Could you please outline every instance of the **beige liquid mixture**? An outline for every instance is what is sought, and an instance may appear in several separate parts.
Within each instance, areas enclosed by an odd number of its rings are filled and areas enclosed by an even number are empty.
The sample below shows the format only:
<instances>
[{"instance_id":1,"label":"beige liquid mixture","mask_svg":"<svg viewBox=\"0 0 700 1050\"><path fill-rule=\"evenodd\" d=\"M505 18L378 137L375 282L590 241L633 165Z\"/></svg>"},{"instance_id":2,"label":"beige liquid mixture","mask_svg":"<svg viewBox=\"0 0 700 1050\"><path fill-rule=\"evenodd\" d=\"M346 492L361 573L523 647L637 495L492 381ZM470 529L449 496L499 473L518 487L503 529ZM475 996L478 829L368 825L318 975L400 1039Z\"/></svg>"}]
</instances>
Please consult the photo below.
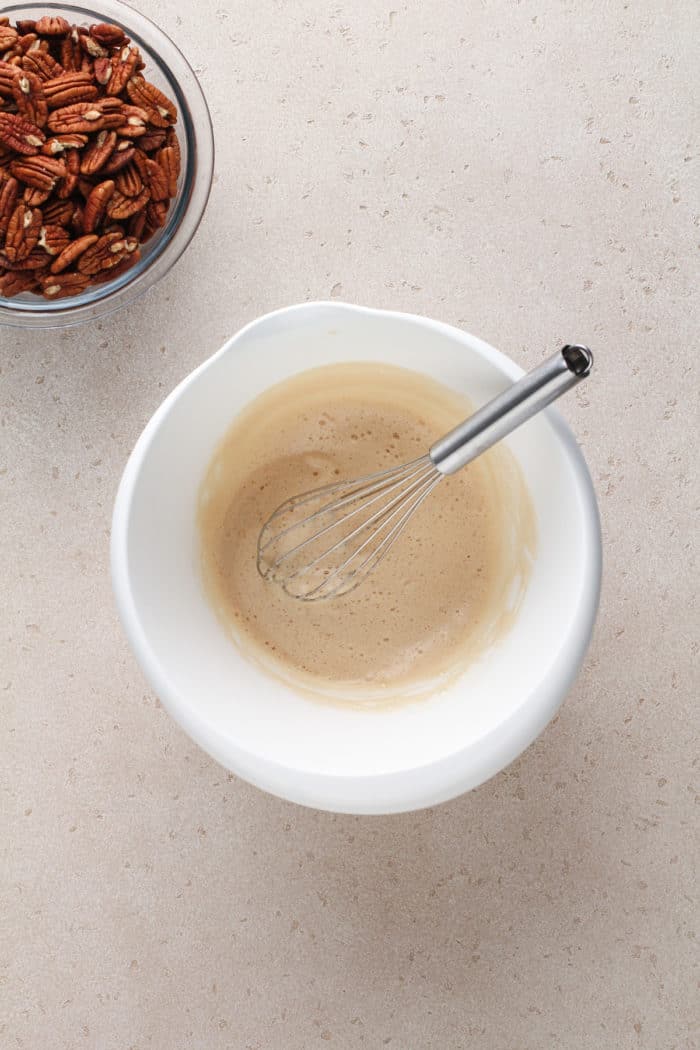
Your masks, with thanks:
<instances>
[{"instance_id":1,"label":"beige liquid mixture","mask_svg":"<svg viewBox=\"0 0 700 1050\"><path fill-rule=\"evenodd\" d=\"M205 593L241 652L298 689L324 698L366 704L387 703L429 694L452 680L508 627L526 587L535 545L535 522L530 499L515 459L503 444L491 450L461 472L441 482L412 519L407 530L368 580L345 597L305 603L286 595L279 585L263 580L257 571L256 554L259 529L277 506L292 495L332 482L360 476L414 459L471 411L465 400L425 376L392 366L365 363L327 366L300 374L263 393L237 418L213 457L200 491L199 522Z\"/></svg>"}]
</instances>

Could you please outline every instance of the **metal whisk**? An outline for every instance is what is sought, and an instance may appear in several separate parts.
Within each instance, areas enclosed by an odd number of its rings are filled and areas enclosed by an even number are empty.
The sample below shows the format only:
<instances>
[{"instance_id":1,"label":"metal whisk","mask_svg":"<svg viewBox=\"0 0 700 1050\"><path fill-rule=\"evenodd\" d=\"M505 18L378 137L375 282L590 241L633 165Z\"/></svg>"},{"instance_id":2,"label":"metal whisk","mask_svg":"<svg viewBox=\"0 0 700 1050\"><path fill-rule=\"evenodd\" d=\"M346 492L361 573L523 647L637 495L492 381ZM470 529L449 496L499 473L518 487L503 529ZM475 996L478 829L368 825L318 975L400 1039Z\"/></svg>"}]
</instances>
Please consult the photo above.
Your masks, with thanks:
<instances>
[{"instance_id":1,"label":"metal whisk","mask_svg":"<svg viewBox=\"0 0 700 1050\"><path fill-rule=\"evenodd\" d=\"M290 596L307 601L340 596L357 587L388 553L413 515L444 477L456 472L585 378L591 371L593 360L592 352L583 345L568 345L507 389L434 444L427 454L405 465L353 480L331 484L289 499L274 512L262 528L258 542L258 569L262 576L281 585Z\"/></svg>"}]
</instances>

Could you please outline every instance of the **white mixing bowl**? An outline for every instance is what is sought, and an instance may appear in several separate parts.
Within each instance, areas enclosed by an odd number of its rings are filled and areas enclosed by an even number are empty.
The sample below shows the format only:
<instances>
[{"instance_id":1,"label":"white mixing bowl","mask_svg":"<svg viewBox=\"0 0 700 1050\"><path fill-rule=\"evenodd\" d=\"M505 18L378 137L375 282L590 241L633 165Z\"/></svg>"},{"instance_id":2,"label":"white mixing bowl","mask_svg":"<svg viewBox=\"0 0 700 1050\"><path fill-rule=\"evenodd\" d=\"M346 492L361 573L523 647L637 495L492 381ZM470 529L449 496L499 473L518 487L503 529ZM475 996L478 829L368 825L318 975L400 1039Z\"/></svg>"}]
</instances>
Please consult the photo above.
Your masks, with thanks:
<instances>
[{"instance_id":1,"label":"white mixing bowl","mask_svg":"<svg viewBox=\"0 0 700 1050\"><path fill-rule=\"evenodd\" d=\"M115 504L112 537L113 582L122 623L146 678L173 717L196 742L224 766L263 789L296 802L328 810L361 813L397 812L433 805L474 787L507 765L532 742L552 717L575 677L589 642L599 598L601 559L599 519L590 476L572 434L556 411L551 408L508 438L529 487L538 522L538 551L527 591L512 629L445 691L427 699L386 710L345 709L309 700L247 660L233 645L206 600L200 578L196 510L199 487L213 451L237 413L265 389L302 370L339 361L380 361L426 373L481 405L522 374L522 370L498 351L467 333L422 317L333 303L304 304L275 312L249 324L178 386L149 421L127 464Z\"/></svg>"}]
</instances>

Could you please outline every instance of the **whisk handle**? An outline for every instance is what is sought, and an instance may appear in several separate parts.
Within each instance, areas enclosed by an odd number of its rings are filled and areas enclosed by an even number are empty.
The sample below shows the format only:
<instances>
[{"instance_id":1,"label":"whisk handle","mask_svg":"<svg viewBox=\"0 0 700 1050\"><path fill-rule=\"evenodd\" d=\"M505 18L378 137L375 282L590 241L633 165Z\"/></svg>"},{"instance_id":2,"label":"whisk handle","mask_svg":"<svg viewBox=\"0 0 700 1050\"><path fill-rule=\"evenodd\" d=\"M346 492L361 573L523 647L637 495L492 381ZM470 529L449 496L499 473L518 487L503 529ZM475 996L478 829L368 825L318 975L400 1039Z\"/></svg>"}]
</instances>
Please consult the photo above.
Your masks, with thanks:
<instances>
[{"instance_id":1,"label":"whisk handle","mask_svg":"<svg viewBox=\"0 0 700 1050\"><path fill-rule=\"evenodd\" d=\"M573 387L590 373L593 363L593 355L586 346L568 344L546 361L512 385L435 443L430 450L430 456L437 469L443 474L449 475L456 472Z\"/></svg>"}]
</instances>

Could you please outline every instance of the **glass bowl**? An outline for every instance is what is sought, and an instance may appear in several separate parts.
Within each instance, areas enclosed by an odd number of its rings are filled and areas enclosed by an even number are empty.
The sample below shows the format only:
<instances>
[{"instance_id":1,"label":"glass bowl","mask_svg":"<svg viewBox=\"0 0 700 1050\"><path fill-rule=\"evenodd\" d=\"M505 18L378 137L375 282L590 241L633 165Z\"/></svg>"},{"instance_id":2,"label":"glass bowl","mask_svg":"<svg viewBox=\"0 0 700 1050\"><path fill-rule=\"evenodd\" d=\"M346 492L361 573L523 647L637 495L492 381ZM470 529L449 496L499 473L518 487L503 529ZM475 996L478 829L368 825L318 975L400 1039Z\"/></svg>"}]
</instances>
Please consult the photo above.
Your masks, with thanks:
<instances>
[{"instance_id":1,"label":"glass bowl","mask_svg":"<svg viewBox=\"0 0 700 1050\"><path fill-rule=\"evenodd\" d=\"M193 70L175 44L154 23L120 0L100 0L99 6L57 3L17 4L2 8L2 14L9 17L11 23L25 19L38 19L44 14L62 16L73 24L111 23L119 26L140 49L145 63L144 76L175 102L178 113L176 128L181 147L182 161L176 197L172 200L165 225L141 249L142 257L131 269L107 283L89 287L80 294L53 302L30 292L11 298L0 296L0 325L35 328L58 328L96 319L132 302L166 274L184 251L195 234L204 212L211 188L214 160L213 132L207 103Z\"/></svg>"}]
</instances>

